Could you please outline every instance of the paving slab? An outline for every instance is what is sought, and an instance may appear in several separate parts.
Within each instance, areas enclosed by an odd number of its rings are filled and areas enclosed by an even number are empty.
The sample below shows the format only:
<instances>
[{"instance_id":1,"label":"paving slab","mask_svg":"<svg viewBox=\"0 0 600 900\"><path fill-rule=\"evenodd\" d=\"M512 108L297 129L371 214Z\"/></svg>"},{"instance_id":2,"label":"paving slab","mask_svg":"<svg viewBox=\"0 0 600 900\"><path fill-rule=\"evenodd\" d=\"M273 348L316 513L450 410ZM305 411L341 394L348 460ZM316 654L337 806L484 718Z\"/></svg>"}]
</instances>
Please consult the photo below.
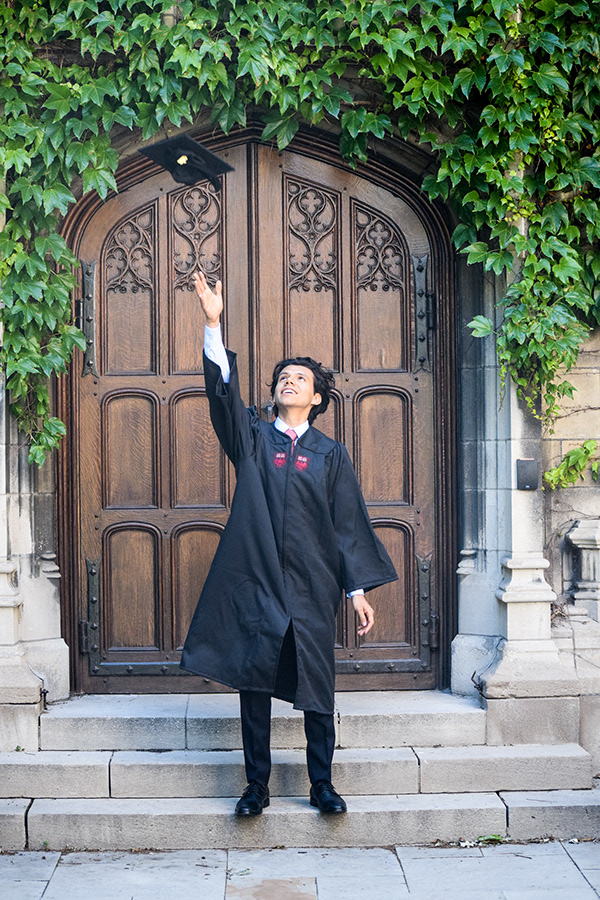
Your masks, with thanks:
<instances>
[{"instance_id":1,"label":"paving slab","mask_svg":"<svg viewBox=\"0 0 600 900\"><path fill-rule=\"evenodd\" d=\"M487 886L497 891L554 890L562 892L563 899L577 890L584 892L590 887L581 873L572 863L567 854L553 855L551 865L548 856L523 856L504 854L496 854L479 858L407 859L402 861L403 870L411 895L439 890L442 885L448 891L475 891Z\"/></svg>"},{"instance_id":2,"label":"paving slab","mask_svg":"<svg viewBox=\"0 0 600 900\"><path fill-rule=\"evenodd\" d=\"M362 876L366 872L383 876L401 876L403 881L402 871L397 858L393 851L383 848L330 848L328 849L307 847L294 849L231 850L228 857L228 866L231 879L239 878L243 872L256 877L266 877L335 876Z\"/></svg>"},{"instance_id":3,"label":"paving slab","mask_svg":"<svg viewBox=\"0 0 600 900\"><path fill-rule=\"evenodd\" d=\"M433 890L410 892L409 896L410 900L598 900L598 894L589 887L570 891L567 897L561 890L534 889L516 890L500 890L491 885L486 885L475 890L449 889L438 888Z\"/></svg>"},{"instance_id":4,"label":"paving slab","mask_svg":"<svg viewBox=\"0 0 600 900\"><path fill-rule=\"evenodd\" d=\"M60 858L60 852L20 852L0 856L0 900L40 900L54 872Z\"/></svg>"},{"instance_id":5,"label":"paving slab","mask_svg":"<svg viewBox=\"0 0 600 900\"><path fill-rule=\"evenodd\" d=\"M476 699L462 697L439 691L383 692L344 692L336 694L336 705L340 721L339 742L342 747L389 747L413 746L429 747L439 745L461 746L486 743L486 714Z\"/></svg>"},{"instance_id":6,"label":"paving slab","mask_svg":"<svg viewBox=\"0 0 600 900\"><path fill-rule=\"evenodd\" d=\"M226 900L303 900L317 900L317 886L314 878L286 878L258 879L248 878L243 880L228 882L226 892Z\"/></svg>"},{"instance_id":7,"label":"paving slab","mask_svg":"<svg viewBox=\"0 0 600 900\"><path fill-rule=\"evenodd\" d=\"M575 843L566 842L563 846L565 850L581 870L600 870L600 839L598 841L573 844Z\"/></svg>"},{"instance_id":8,"label":"paving slab","mask_svg":"<svg viewBox=\"0 0 600 900\"><path fill-rule=\"evenodd\" d=\"M579 839L596 839L600 837L600 791L596 789L579 791L573 790L510 792L502 792L500 796L507 806L510 837L515 840L537 840L548 837L560 840Z\"/></svg>"},{"instance_id":9,"label":"paving slab","mask_svg":"<svg viewBox=\"0 0 600 900\"><path fill-rule=\"evenodd\" d=\"M334 848L328 849L303 848L299 849L286 849L230 851L228 860L231 884L242 884L247 876L265 884L277 877L290 880L316 877L318 900L345 900L364 897L370 900L388 900L408 895L402 870L393 852L383 848ZM276 894L273 900L281 900Z\"/></svg>"},{"instance_id":10,"label":"paving slab","mask_svg":"<svg viewBox=\"0 0 600 900\"><path fill-rule=\"evenodd\" d=\"M482 888L477 889L476 891L452 890L447 889L442 886L436 889L428 889L425 891L410 891L408 897L412 900L506 900L505 893L496 889L490 885L486 885L482 894ZM536 900L545 900L545 897L539 896ZM589 898L583 898L583 900L589 900Z\"/></svg>"},{"instance_id":11,"label":"paving slab","mask_svg":"<svg viewBox=\"0 0 600 900\"><path fill-rule=\"evenodd\" d=\"M81 900L85 897L91 897L95 900L170 900L177 897L197 897L203 900L223 900L226 880L226 856L224 852L200 850L185 850L169 853L136 854L128 853L109 853L103 854L75 853L63 855L44 895L44 900Z\"/></svg>"},{"instance_id":12,"label":"paving slab","mask_svg":"<svg viewBox=\"0 0 600 900\"><path fill-rule=\"evenodd\" d=\"M49 881L60 859L60 852L40 852L26 851L8 854L0 854L0 889L5 880L30 881Z\"/></svg>"},{"instance_id":13,"label":"paving slab","mask_svg":"<svg viewBox=\"0 0 600 900\"><path fill-rule=\"evenodd\" d=\"M319 900L399 900L410 897L403 875L392 876L321 876L317 878L317 888Z\"/></svg>"},{"instance_id":14,"label":"paving slab","mask_svg":"<svg viewBox=\"0 0 600 900\"><path fill-rule=\"evenodd\" d=\"M203 751L185 750L160 752L148 751L121 751L114 754L110 765L111 796L118 798L171 797L229 797L242 791L247 784L242 750L220 751ZM382 749L368 750L338 750L335 755L332 771L334 784L341 793L362 794L417 793L419 789L419 768L417 758L410 748L402 748L395 750ZM308 795L310 785L307 774L305 750L273 750L272 755L273 768L269 786L272 796L291 796ZM66 796L48 794L34 796Z\"/></svg>"},{"instance_id":15,"label":"paving slab","mask_svg":"<svg viewBox=\"0 0 600 900\"><path fill-rule=\"evenodd\" d=\"M40 716L40 746L44 750L185 749L185 719L189 695L161 695L87 695L54 704Z\"/></svg>"},{"instance_id":16,"label":"paving slab","mask_svg":"<svg viewBox=\"0 0 600 900\"><path fill-rule=\"evenodd\" d=\"M24 850L26 845L26 830L25 825L26 813L31 801L27 799L0 799L0 851Z\"/></svg>"},{"instance_id":17,"label":"paving slab","mask_svg":"<svg viewBox=\"0 0 600 900\"><path fill-rule=\"evenodd\" d=\"M0 884L0 900L42 900L44 892L47 888L47 881L12 881L8 880Z\"/></svg>"},{"instance_id":18,"label":"paving slab","mask_svg":"<svg viewBox=\"0 0 600 900\"><path fill-rule=\"evenodd\" d=\"M109 797L109 765L111 752L83 751L42 751L34 753L21 752L0 753L0 769L2 776L0 783L0 797L13 797L46 798Z\"/></svg>"},{"instance_id":19,"label":"paving slab","mask_svg":"<svg viewBox=\"0 0 600 900\"><path fill-rule=\"evenodd\" d=\"M565 900L565 893L560 890L552 889L542 889L540 890L533 889L529 890L508 890L503 892L504 900ZM568 896L568 900L597 900L597 895L595 891L589 887L576 889L570 890Z\"/></svg>"},{"instance_id":20,"label":"paving slab","mask_svg":"<svg viewBox=\"0 0 600 900\"><path fill-rule=\"evenodd\" d=\"M391 846L395 844L419 844L454 840L458 837L472 840L483 834L504 834L506 830L505 806L495 794L434 795L415 795L347 797L349 813L341 816L324 816L309 805L306 797L279 798L259 817L241 821L232 814L237 798L161 799L34 800L28 815L30 848L35 849L121 849L125 848L156 849L275 847L281 846L320 847Z\"/></svg>"},{"instance_id":21,"label":"paving slab","mask_svg":"<svg viewBox=\"0 0 600 900\"><path fill-rule=\"evenodd\" d=\"M416 748L415 752L419 759L421 776L421 791L427 793L478 791L583 789L592 787L591 755L577 744L559 745L530 745Z\"/></svg>"}]
</instances>

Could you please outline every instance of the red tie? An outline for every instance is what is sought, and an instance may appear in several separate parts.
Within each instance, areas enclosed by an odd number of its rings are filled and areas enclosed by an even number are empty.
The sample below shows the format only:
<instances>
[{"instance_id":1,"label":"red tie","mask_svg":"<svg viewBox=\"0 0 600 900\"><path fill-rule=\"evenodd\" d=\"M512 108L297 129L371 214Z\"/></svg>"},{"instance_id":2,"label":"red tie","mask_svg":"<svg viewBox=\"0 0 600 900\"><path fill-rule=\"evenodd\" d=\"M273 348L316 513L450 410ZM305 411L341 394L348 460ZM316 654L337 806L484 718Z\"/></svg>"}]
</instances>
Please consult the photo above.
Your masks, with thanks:
<instances>
[{"instance_id":1,"label":"red tie","mask_svg":"<svg viewBox=\"0 0 600 900\"><path fill-rule=\"evenodd\" d=\"M289 437L291 438L292 444L291 450L293 454L293 452L295 444L296 441L298 436L296 432L292 429L286 429L285 434Z\"/></svg>"}]
</instances>

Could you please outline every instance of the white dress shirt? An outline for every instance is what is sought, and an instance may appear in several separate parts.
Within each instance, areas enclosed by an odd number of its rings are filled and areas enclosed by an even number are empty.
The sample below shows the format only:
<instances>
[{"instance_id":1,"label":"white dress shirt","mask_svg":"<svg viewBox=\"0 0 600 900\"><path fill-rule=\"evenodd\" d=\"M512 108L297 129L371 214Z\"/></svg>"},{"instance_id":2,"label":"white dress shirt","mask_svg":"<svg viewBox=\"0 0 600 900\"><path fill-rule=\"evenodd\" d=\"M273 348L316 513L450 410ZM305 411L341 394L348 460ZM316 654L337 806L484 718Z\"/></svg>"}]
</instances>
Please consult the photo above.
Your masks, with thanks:
<instances>
[{"instance_id":1,"label":"white dress shirt","mask_svg":"<svg viewBox=\"0 0 600 900\"><path fill-rule=\"evenodd\" d=\"M218 365L220 369L224 383L228 383L230 375L230 367L225 348L223 343L220 325L212 328L205 324L204 335L204 351L208 359ZM309 422L306 421L293 428L299 438L306 433L310 426ZM289 426L278 416L273 423L275 428L281 432L285 433ZM357 595L364 595L364 589L358 589L346 594L350 597Z\"/></svg>"}]
</instances>

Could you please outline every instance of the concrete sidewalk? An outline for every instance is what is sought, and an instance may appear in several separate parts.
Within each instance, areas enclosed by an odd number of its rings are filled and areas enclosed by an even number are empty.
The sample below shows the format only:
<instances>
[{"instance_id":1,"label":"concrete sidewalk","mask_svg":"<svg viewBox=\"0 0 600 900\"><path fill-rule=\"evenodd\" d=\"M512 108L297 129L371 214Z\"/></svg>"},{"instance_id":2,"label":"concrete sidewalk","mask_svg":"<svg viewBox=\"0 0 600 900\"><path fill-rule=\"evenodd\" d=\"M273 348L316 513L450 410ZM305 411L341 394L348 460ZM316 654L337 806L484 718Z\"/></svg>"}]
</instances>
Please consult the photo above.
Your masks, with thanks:
<instances>
[{"instance_id":1,"label":"concrete sidewalk","mask_svg":"<svg viewBox=\"0 0 600 900\"><path fill-rule=\"evenodd\" d=\"M600 842L586 843L550 842L538 844L456 847L347 849L199 850L160 852L27 852L0 855L0 900L172 900L181 896L206 900L367 900L547 900L597 900L600 895Z\"/></svg>"}]
</instances>

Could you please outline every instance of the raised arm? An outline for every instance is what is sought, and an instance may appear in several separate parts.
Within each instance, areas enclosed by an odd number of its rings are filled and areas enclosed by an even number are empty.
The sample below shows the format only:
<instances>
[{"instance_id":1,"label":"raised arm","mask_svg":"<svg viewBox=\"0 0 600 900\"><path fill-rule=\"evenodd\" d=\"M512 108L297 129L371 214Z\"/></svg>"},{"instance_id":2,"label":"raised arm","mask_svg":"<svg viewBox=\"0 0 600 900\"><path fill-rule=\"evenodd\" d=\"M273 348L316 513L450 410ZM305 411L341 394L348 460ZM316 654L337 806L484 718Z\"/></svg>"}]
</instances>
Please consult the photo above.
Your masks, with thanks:
<instances>
[{"instance_id":1,"label":"raised arm","mask_svg":"<svg viewBox=\"0 0 600 900\"><path fill-rule=\"evenodd\" d=\"M230 381L230 366L228 357L223 343L220 324L220 316L223 309L222 286L219 280L216 284L214 293L208 285L202 272L196 272L193 276L193 282L203 310L205 320L204 337L204 352L207 358L219 366L225 385Z\"/></svg>"},{"instance_id":2,"label":"raised arm","mask_svg":"<svg viewBox=\"0 0 600 900\"><path fill-rule=\"evenodd\" d=\"M218 280L214 291L210 288L203 273L199 270L192 277L205 319L204 350L204 370L206 390L209 401L211 421L220 443L234 465L253 451L253 443L251 425L251 416L240 398L236 359L235 354L226 350L223 344L220 325L220 319L223 309L222 286Z\"/></svg>"}]
</instances>

